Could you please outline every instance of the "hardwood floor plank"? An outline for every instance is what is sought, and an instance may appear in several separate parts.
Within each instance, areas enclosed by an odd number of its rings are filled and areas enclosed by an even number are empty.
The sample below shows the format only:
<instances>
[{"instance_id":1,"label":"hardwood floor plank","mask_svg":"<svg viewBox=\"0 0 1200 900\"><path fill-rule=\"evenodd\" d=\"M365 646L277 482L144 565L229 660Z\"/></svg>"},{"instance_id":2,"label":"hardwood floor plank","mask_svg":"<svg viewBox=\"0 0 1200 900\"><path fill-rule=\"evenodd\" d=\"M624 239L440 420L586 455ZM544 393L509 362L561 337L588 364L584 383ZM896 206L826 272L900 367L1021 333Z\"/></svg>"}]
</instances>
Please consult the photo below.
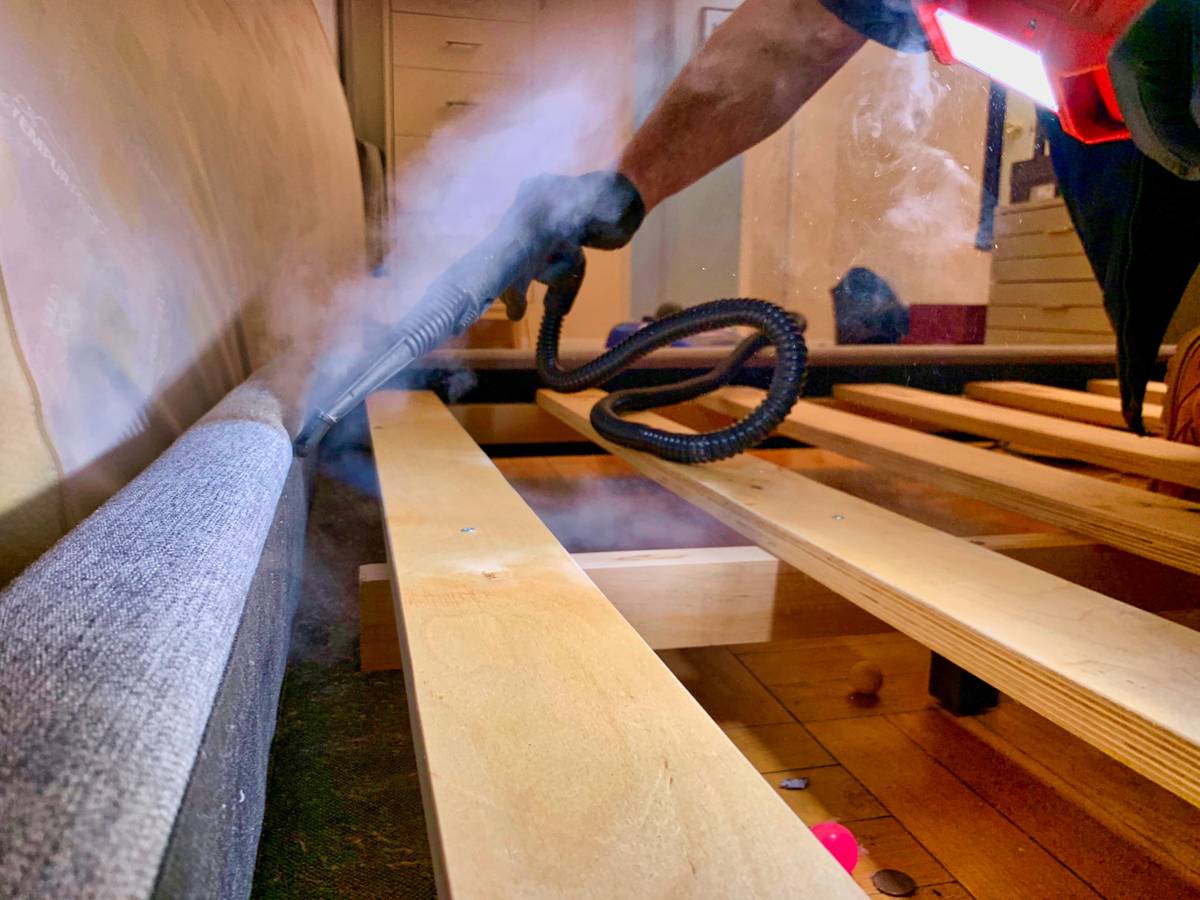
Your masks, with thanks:
<instances>
[{"instance_id":1,"label":"hardwood floor plank","mask_svg":"<svg viewBox=\"0 0 1200 900\"><path fill-rule=\"evenodd\" d=\"M794 722L767 725L724 728L726 735L759 773L768 774L793 769L803 769L831 765L836 762L825 749L821 747L804 727Z\"/></svg>"},{"instance_id":2,"label":"hardwood floor plank","mask_svg":"<svg viewBox=\"0 0 1200 900\"><path fill-rule=\"evenodd\" d=\"M876 699L852 696L848 685L838 681L817 683L785 684L773 687L772 691L792 715L805 724L846 718L875 717L901 712L924 709L935 702L928 694L928 659L925 672L896 673L887 678Z\"/></svg>"},{"instance_id":3,"label":"hardwood floor plank","mask_svg":"<svg viewBox=\"0 0 1200 900\"><path fill-rule=\"evenodd\" d=\"M723 647L708 647L660 651L659 656L675 676L716 723L722 728L788 723L794 720L775 697L759 683L729 650Z\"/></svg>"},{"instance_id":4,"label":"hardwood floor plank","mask_svg":"<svg viewBox=\"0 0 1200 900\"><path fill-rule=\"evenodd\" d=\"M954 879L942 864L906 830L896 818L889 817L843 823L852 831L860 846L860 858L853 874L855 881L870 894L878 894L870 877L880 869L896 869L907 874L921 887L948 883Z\"/></svg>"},{"instance_id":5,"label":"hardwood floor plank","mask_svg":"<svg viewBox=\"0 0 1200 900\"><path fill-rule=\"evenodd\" d=\"M810 827L824 822L835 821L842 822L883 817L889 813L861 784L840 765L789 770L764 776L789 807ZM790 790L780 787L781 781L790 778L809 778L809 787L803 790Z\"/></svg>"},{"instance_id":6,"label":"hardwood floor plank","mask_svg":"<svg viewBox=\"0 0 1200 900\"><path fill-rule=\"evenodd\" d=\"M890 719L904 734L1097 891L1109 900L1139 900L1146 897L1166 897L1190 900L1200 897L1200 879L1189 881L1182 877L1177 867L1167 868L1149 856L1141 845L1116 834L1053 788L1022 768L993 746L976 737L943 711L900 714Z\"/></svg>"},{"instance_id":7,"label":"hardwood floor plank","mask_svg":"<svg viewBox=\"0 0 1200 900\"><path fill-rule=\"evenodd\" d=\"M1019 703L1004 699L999 707L976 718L960 720L960 724L982 740L988 741L1039 779L1054 786L1114 831L1143 846L1167 867L1178 866L1200 879L1200 809L1173 795L1110 758Z\"/></svg>"},{"instance_id":8,"label":"hardwood floor plank","mask_svg":"<svg viewBox=\"0 0 1200 900\"><path fill-rule=\"evenodd\" d=\"M1080 898L1097 896L1092 889L920 748L887 719L878 717L818 723L810 727L814 734L852 774L856 776L968 891L981 900L1011 900L1015 897Z\"/></svg>"},{"instance_id":9,"label":"hardwood floor plank","mask_svg":"<svg viewBox=\"0 0 1200 900\"><path fill-rule=\"evenodd\" d=\"M858 662L869 661L879 666L885 678L904 673L928 673L930 651L914 640L899 633L882 636L872 635L857 639L850 637L830 641L814 640L790 640L786 648L778 650L773 643L768 650L738 654L739 658L762 683L769 686L802 683L845 681L851 668Z\"/></svg>"}]
</instances>

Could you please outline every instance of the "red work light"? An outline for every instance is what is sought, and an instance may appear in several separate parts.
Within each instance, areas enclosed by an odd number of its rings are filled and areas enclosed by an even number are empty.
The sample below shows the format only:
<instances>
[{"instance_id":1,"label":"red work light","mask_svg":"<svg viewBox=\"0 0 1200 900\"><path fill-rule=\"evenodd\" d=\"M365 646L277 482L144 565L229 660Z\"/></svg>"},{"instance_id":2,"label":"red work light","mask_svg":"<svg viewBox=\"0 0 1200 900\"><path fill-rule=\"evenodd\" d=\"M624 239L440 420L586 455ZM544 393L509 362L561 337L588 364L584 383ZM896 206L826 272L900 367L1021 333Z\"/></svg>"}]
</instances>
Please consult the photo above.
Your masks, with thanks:
<instances>
[{"instance_id":1,"label":"red work light","mask_svg":"<svg viewBox=\"0 0 1200 900\"><path fill-rule=\"evenodd\" d=\"M1132 21L1150 4L1147 0L939 0L917 2L917 11L937 59L944 64L962 63L1058 112L1063 130L1088 144L1130 138L1107 65L1110 51Z\"/></svg>"}]
</instances>

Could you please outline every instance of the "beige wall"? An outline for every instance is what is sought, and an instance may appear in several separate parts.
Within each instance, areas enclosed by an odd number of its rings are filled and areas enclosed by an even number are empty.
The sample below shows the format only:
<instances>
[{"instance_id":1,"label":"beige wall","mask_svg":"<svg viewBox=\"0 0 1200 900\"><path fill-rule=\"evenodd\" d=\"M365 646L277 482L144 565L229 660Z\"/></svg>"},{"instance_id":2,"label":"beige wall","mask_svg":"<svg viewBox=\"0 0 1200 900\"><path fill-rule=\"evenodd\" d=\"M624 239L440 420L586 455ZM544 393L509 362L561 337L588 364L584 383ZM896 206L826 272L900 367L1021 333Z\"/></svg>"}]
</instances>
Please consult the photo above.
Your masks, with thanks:
<instances>
[{"instance_id":1,"label":"beige wall","mask_svg":"<svg viewBox=\"0 0 1200 900\"><path fill-rule=\"evenodd\" d=\"M990 256L974 249L987 107L987 83L967 68L944 69L928 56L903 56L869 43L773 138L748 153L741 225L741 291L748 294L785 298L787 304L808 316L812 340L833 340L831 288L852 265L868 266L887 279L907 303L986 303Z\"/></svg>"},{"instance_id":2,"label":"beige wall","mask_svg":"<svg viewBox=\"0 0 1200 900\"><path fill-rule=\"evenodd\" d=\"M716 170L686 190L662 203L649 217L634 243L632 312L636 317L653 313L659 304L668 302L688 306L738 294L744 161L739 157ZM701 10L705 7L736 8L742 0L715 3L710 0L640 0L638 41L641 60L638 72L639 113L644 117L672 78L697 51L700 45Z\"/></svg>"},{"instance_id":3,"label":"beige wall","mask_svg":"<svg viewBox=\"0 0 1200 900\"><path fill-rule=\"evenodd\" d=\"M299 336L328 303L334 283L363 269L362 201L349 119L327 40L310 0L182 0L168 5L152 0L81 4L67 0L13 0L0 5L0 299L0 394L5 425L0 442L0 578L124 485L240 380Z\"/></svg>"}]
</instances>

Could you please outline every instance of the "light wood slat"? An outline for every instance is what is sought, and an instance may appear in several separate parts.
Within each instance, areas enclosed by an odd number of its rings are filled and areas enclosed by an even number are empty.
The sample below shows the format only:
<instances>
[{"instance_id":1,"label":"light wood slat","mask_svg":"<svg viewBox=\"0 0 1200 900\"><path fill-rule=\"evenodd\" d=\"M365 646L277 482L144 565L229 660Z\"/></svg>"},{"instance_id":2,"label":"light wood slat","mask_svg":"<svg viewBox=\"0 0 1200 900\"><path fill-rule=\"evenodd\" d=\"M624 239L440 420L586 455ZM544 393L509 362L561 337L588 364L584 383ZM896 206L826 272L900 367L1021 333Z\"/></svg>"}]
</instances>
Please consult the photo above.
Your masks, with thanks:
<instances>
[{"instance_id":1,"label":"light wood slat","mask_svg":"<svg viewBox=\"0 0 1200 900\"><path fill-rule=\"evenodd\" d=\"M701 467L677 464L603 442L590 426L589 414L599 392L570 396L541 392L538 403L650 477L724 521L757 543L916 639L1191 802L1200 804L1200 634L813 482L748 455ZM642 414L635 419L661 427L670 427L662 417Z\"/></svg>"},{"instance_id":2,"label":"light wood slat","mask_svg":"<svg viewBox=\"0 0 1200 900\"><path fill-rule=\"evenodd\" d=\"M1200 448L1155 438L1139 437L1129 433L998 406L964 398L899 386L898 385L836 385L834 391L835 398L858 407L879 410L898 416L1041 450L1116 469L1189 486L1200 487Z\"/></svg>"},{"instance_id":3,"label":"light wood slat","mask_svg":"<svg viewBox=\"0 0 1200 900\"><path fill-rule=\"evenodd\" d=\"M1026 382L970 382L965 389L965 394L972 398L995 404L1087 423L1122 429L1126 428L1119 400L1091 393ZM1150 404L1143 407L1144 423L1149 430L1160 430L1162 425L1162 406Z\"/></svg>"},{"instance_id":4,"label":"light wood slat","mask_svg":"<svg viewBox=\"0 0 1200 900\"><path fill-rule=\"evenodd\" d=\"M1094 275L1086 256L1067 256L1031 259L995 260L992 266L992 276L994 281L1002 283L1009 282L1082 281L1094 280Z\"/></svg>"},{"instance_id":5,"label":"light wood slat","mask_svg":"<svg viewBox=\"0 0 1200 900\"><path fill-rule=\"evenodd\" d=\"M1005 306L992 303L987 309L987 325L994 329L1058 330L1111 336L1113 332L1103 306Z\"/></svg>"},{"instance_id":6,"label":"light wood slat","mask_svg":"<svg viewBox=\"0 0 1200 900\"><path fill-rule=\"evenodd\" d=\"M1031 516L1137 554L1200 574L1200 505L1067 471L1017 457L1005 455L801 400L781 426L780 433L888 469ZM726 388L699 401L714 409L738 417L760 402L763 393L749 388Z\"/></svg>"},{"instance_id":7,"label":"light wood slat","mask_svg":"<svg viewBox=\"0 0 1200 900\"><path fill-rule=\"evenodd\" d=\"M992 283L989 292L989 304L1000 306L1077 307L1083 306L1098 307L1103 306L1103 292L1096 281L1077 281L1073 282L1032 283Z\"/></svg>"},{"instance_id":8,"label":"light wood slat","mask_svg":"<svg viewBox=\"0 0 1200 900\"><path fill-rule=\"evenodd\" d=\"M1103 396L1114 397L1120 397L1120 384L1118 379L1090 379L1087 385L1089 391ZM1150 382L1147 386L1144 402L1148 404L1161 404L1165 401L1166 393L1166 384L1162 382Z\"/></svg>"},{"instance_id":9,"label":"light wood slat","mask_svg":"<svg viewBox=\"0 0 1200 900\"><path fill-rule=\"evenodd\" d=\"M368 401L418 760L440 892L457 898L496 897L774 896L861 897L860 891L596 588L433 394L376 393Z\"/></svg>"}]
</instances>

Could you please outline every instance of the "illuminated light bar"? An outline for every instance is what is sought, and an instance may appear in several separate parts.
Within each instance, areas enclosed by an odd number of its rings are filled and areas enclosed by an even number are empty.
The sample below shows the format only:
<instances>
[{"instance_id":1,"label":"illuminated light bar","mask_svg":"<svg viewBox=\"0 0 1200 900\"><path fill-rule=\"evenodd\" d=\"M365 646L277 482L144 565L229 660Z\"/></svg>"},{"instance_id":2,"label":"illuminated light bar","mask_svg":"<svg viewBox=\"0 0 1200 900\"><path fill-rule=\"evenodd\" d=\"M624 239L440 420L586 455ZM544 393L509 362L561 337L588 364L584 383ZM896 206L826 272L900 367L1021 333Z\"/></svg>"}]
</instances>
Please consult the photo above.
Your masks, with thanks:
<instances>
[{"instance_id":1,"label":"illuminated light bar","mask_svg":"<svg viewBox=\"0 0 1200 900\"><path fill-rule=\"evenodd\" d=\"M991 78L1028 96L1041 106L1057 112L1058 106L1044 61L1040 54L1028 47L943 9L937 9L934 14L937 24L954 59L975 69Z\"/></svg>"}]
</instances>

